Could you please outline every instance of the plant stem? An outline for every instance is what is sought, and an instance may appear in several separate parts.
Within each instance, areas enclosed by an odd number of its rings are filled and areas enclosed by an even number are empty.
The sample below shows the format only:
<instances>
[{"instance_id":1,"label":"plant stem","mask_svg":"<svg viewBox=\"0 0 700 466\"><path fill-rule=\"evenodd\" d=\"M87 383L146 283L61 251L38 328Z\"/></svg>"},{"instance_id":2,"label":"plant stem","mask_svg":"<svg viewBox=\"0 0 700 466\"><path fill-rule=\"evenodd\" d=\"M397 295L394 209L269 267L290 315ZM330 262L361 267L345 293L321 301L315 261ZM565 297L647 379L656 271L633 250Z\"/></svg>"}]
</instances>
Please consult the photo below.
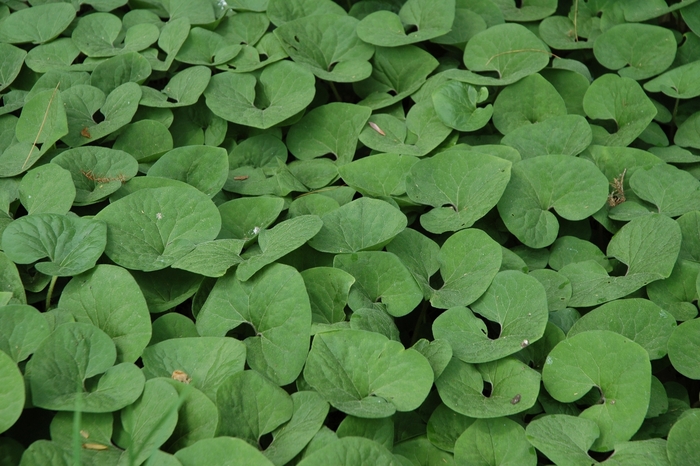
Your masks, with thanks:
<instances>
[{"instance_id":1,"label":"plant stem","mask_svg":"<svg viewBox=\"0 0 700 466\"><path fill-rule=\"evenodd\" d=\"M45 302L45 310L48 311L50 307L50 304L55 285L58 278L58 276L52 276L51 281L49 285Z\"/></svg>"},{"instance_id":2,"label":"plant stem","mask_svg":"<svg viewBox=\"0 0 700 466\"><path fill-rule=\"evenodd\" d=\"M329 84L334 95L334 96L338 102L343 102L343 101L337 89L332 81L329 81Z\"/></svg>"},{"instance_id":3,"label":"plant stem","mask_svg":"<svg viewBox=\"0 0 700 466\"><path fill-rule=\"evenodd\" d=\"M417 342L419 338L418 338L422 325L425 321L426 313L428 302L424 301L421 307L421 311L416 321L411 341L411 347Z\"/></svg>"}]
</instances>

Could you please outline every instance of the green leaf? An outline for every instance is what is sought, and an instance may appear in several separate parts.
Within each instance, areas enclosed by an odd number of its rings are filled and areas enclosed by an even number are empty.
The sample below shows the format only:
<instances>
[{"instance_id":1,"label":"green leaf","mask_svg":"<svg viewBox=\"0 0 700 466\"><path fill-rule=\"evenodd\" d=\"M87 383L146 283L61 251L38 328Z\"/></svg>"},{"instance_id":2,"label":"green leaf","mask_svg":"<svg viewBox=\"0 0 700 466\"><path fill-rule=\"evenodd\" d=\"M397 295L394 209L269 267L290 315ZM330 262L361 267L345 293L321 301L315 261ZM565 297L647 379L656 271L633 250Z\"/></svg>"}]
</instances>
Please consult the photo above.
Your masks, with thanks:
<instances>
[{"instance_id":1,"label":"green leaf","mask_svg":"<svg viewBox=\"0 0 700 466\"><path fill-rule=\"evenodd\" d=\"M246 323L253 327L255 335L245 339L248 354L247 361L251 368L260 372L282 386L294 381L301 371L308 351L311 320L311 309L302 276L294 268L280 264L272 264L246 282L241 282L232 272L219 279L208 297L197 318L197 329L201 335L216 336L224 336L228 331Z\"/></svg>"},{"instance_id":2,"label":"green leaf","mask_svg":"<svg viewBox=\"0 0 700 466\"><path fill-rule=\"evenodd\" d=\"M546 303L546 294L543 286L534 278L517 271L505 271L497 274L486 293L471 305L472 309L454 307L441 314L433 323L433 335L448 341L452 347L454 356L468 363L480 363L494 361L515 353L542 338L549 316ZM486 325L483 320L474 315L472 311L499 326L500 332L496 339L488 338Z\"/></svg>"},{"instance_id":3,"label":"green leaf","mask_svg":"<svg viewBox=\"0 0 700 466\"><path fill-rule=\"evenodd\" d=\"M225 379L217 391L217 402L221 415L221 420L218 435L229 435L241 438L251 444L256 445L262 435L269 433L290 419L293 413L293 402L291 397L282 389L255 371L248 370L239 372Z\"/></svg>"},{"instance_id":4,"label":"green leaf","mask_svg":"<svg viewBox=\"0 0 700 466\"><path fill-rule=\"evenodd\" d=\"M346 14L342 7L335 3L329 0L270 0L267 7L267 14L273 24L279 27L288 22L303 17L327 14L344 15Z\"/></svg>"},{"instance_id":5,"label":"green leaf","mask_svg":"<svg viewBox=\"0 0 700 466\"><path fill-rule=\"evenodd\" d=\"M316 391L300 391L292 394L293 412L291 419L280 427L272 432L273 440L263 453L267 459L277 466L285 465L298 454L309 442L322 426L330 407Z\"/></svg>"},{"instance_id":6,"label":"green leaf","mask_svg":"<svg viewBox=\"0 0 700 466\"><path fill-rule=\"evenodd\" d=\"M152 162L156 160L163 154L173 148L173 137L164 124L155 120L148 119L134 122L122 128L113 144L112 148L126 152L139 162Z\"/></svg>"},{"instance_id":7,"label":"green leaf","mask_svg":"<svg viewBox=\"0 0 700 466\"><path fill-rule=\"evenodd\" d=\"M314 215L301 215L275 225L275 227L261 231L258 237L258 245L261 253L244 256L244 260L238 267L236 271L236 279L246 281L262 268L300 247L315 236L322 229L323 223L319 217Z\"/></svg>"},{"instance_id":8,"label":"green leaf","mask_svg":"<svg viewBox=\"0 0 700 466\"><path fill-rule=\"evenodd\" d=\"M5 305L12 304L26 304L26 293L17 267L7 256L4 252L0 252L0 292L5 293L9 293L9 299L7 298Z\"/></svg>"},{"instance_id":9,"label":"green leaf","mask_svg":"<svg viewBox=\"0 0 700 466\"><path fill-rule=\"evenodd\" d=\"M498 210L502 220L510 231L527 246L538 249L552 244L556 238L559 230L559 223L554 215L549 210L553 208L562 218L569 220L581 220L593 214L606 203L608 192L608 181L596 166L586 160L565 155L546 155L524 160L513 165L511 179L502 197L498 202Z\"/></svg>"},{"instance_id":10,"label":"green leaf","mask_svg":"<svg viewBox=\"0 0 700 466\"><path fill-rule=\"evenodd\" d=\"M190 252L173 263L172 267L178 269L182 269L193 273L210 277L218 277L223 276L230 267L244 261L239 255L244 244L244 240L234 239L222 239L200 243Z\"/></svg>"},{"instance_id":11,"label":"green leaf","mask_svg":"<svg viewBox=\"0 0 700 466\"><path fill-rule=\"evenodd\" d=\"M607 303L587 313L573 325L568 333L568 337L590 330L609 330L621 334L643 347L647 352L650 360L659 359L666 355L666 350L669 339L676 327L675 318L651 301L637 298L631 298Z\"/></svg>"},{"instance_id":12,"label":"green leaf","mask_svg":"<svg viewBox=\"0 0 700 466\"><path fill-rule=\"evenodd\" d=\"M640 198L656 206L659 213L672 217L676 217L697 209L700 198L700 182L689 173L668 164L659 164L648 168L644 167L636 170L629 180L630 186Z\"/></svg>"},{"instance_id":13,"label":"green leaf","mask_svg":"<svg viewBox=\"0 0 700 466\"><path fill-rule=\"evenodd\" d=\"M192 445L202 439L213 438L219 423L219 413L215 403L199 390L186 383L171 378L158 380L164 380L177 390L181 403L178 410L177 423L173 432L164 445L163 450L174 452Z\"/></svg>"},{"instance_id":14,"label":"green leaf","mask_svg":"<svg viewBox=\"0 0 700 466\"><path fill-rule=\"evenodd\" d=\"M124 83L131 82L142 84L151 74L152 69L147 59L135 52L128 52L108 59L98 64L91 74L90 83L93 86L98 88L107 95Z\"/></svg>"},{"instance_id":15,"label":"green leaf","mask_svg":"<svg viewBox=\"0 0 700 466\"><path fill-rule=\"evenodd\" d=\"M382 445L388 449L393 448L395 432L394 423L392 418L363 418L350 415L347 415L340 424L336 431L338 438L351 437L363 437L374 441Z\"/></svg>"},{"instance_id":16,"label":"green leaf","mask_svg":"<svg viewBox=\"0 0 700 466\"><path fill-rule=\"evenodd\" d=\"M430 101L425 100L412 106L404 121L389 114L376 114L370 117L368 126L365 126L359 136L360 141L365 145L377 151L401 154L405 155L424 156L434 149L448 137L452 129L442 123Z\"/></svg>"},{"instance_id":17,"label":"green leaf","mask_svg":"<svg viewBox=\"0 0 700 466\"><path fill-rule=\"evenodd\" d=\"M581 115L563 115L555 118L551 118L528 125L524 125L510 132L502 139L501 143L516 148L523 159L550 154L562 154L575 156L584 151L592 141L592 132L588 123Z\"/></svg>"},{"instance_id":18,"label":"green leaf","mask_svg":"<svg viewBox=\"0 0 700 466\"><path fill-rule=\"evenodd\" d=\"M72 5L64 3L49 3L18 10L3 20L0 26L0 42L9 43L23 43L30 42L36 44L41 44L55 38L69 26L76 16L76 10Z\"/></svg>"},{"instance_id":19,"label":"green leaf","mask_svg":"<svg viewBox=\"0 0 700 466\"><path fill-rule=\"evenodd\" d=\"M372 61L373 69L372 74L369 78L353 84L353 89L357 95L363 99L357 104L369 107L374 110L386 107L398 102L417 91L426 80L427 76L438 66L438 61L428 53L415 46L409 45L398 47L376 49Z\"/></svg>"},{"instance_id":20,"label":"green leaf","mask_svg":"<svg viewBox=\"0 0 700 466\"><path fill-rule=\"evenodd\" d=\"M485 215L494 207L505 190L511 175L511 166L510 162L494 156L468 150L450 149L420 161L412 166L406 180L406 192L411 200L418 203L432 206L434 209L421 216L421 225L427 230L433 233L441 233L468 228Z\"/></svg>"},{"instance_id":21,"label":"green leaf","mask_svg":"<svg viewBox=\"0 0 700 466\"><path fill-rule=\"evenodd\" d=\"M48 323L42 314L31 306L22 304L11 304L0 307L0 351L5 352L14 362L18 363L28 358L51 333Z\"/></svg>"},{"instance_id":22,"label":"green leaf","mask_svg":"<svg viewBox=\"0 0 700 466\"><path fill-rule=\"evenodd\" d=\"M67 284L61 295L58 306L69 311L77 322L91 323L111 337L117 349L117 363L126 362L135 362L139 357L151 338L151 324L147 304L136 282L126 270L112 265L98 265L90 271L75 277Z\"/></svg>"},{"instance_id":23,"label":"green leaf","mask_svg":"<svg viewBox=\"0 0 700 466\"><path fill-rule=\"evenodd\" d=\"M158 91L149 87L142 87L143 96L139 104L148 107L167 108L189 106L195 104L206 88L211 78L211 70L204 66L193 66L185 69L174 75L164 87L162 90Z\"/></svg>"},{"instance_id":24,"label":"green leaf","mask_svg":"<svg viewBox=\"0 0 700 466\"><path fill-rule=\"evenodd\" d=\"M527 440L556 464L576 466L589 466L595 462L587 453L600 434L600 430L596 422L588 418L576 417L564 414L545 415L527 424L526 430Z\"/></svg>"},{"instance_id":25,"label":"green leaf","mask_svg":"<svg viewBox=\"0 0 700 466\"><path fill-rule=\"evenodd\" d=\"M166 0L162 2L163 6L169 15L171 20L185 18L191 24L208 24L214 22L216 18L216 14L212 3L206 0Z\"/></svg>"},{"instance_id":26,"label":"green leaf","mask_svg":"<svg viewBox=\"0 0 700 466\"><path fill-rule=\"evenodd\" d=\"M265 67L258 78L250 74L221 73L214 76L204 93L207 106L218 116L232 122L261 129L269 128L293 116L305 108L311 101L315 94L313 74L300 65L287 61L282 61Z\"/></svg>"},{"instance_id":27,"label":"green leaf","mask_svg":"<svg viewBox=\"0 0 700 466\"><path fill-rule=\"evenodd\" d=\"M0 62L0 91L1 91L8 87L15 79L18 75L21 69L27 55L27 52L21 49L5 43L0 43L0 56L2 56L2 62ZM0 38L2 35L2 26L0 26Z\"/></svg>"},{"instance_id":28,"label":"green leaf","mask_svg":"<svg viewBox=\"0 0 700 466\"><path fill-rule=\"evenodd\" d=\"M391 253L379 251L369 251L349 254L339 254L334 257L333 266L351 274L356 280L350 290L348 304L352 310L356 310L364 308L378 308L384 310L391 316L400 317L410 313L422 300L423 294L410 273L397 257Z\"/></svg>"},{"instance_id":29,"label":"green leaf","mask_svg":"<svg viewBox=\"0 0 700 466\"><path fill-rule=\"evenodd\" d=\"M329 267L314 267L301 272L310 301L313 323L331 324L344 321L346 317L344 309L348 301L348 295L351 287L355 281L354 277L341 269Z\"/></svg>"},{"instance_id":30,"label":"green leaf","mask_svg":"<svg viewBox=\"0 0 700 466\"><path fill-rule=\"evenodd\" d=\"M642 347L623 336L606 330L595 330L582 333L562 341L551 351L544 366L542 376L545 388L552 397L561 402L570 403L580 399L593 389L597 403L584 410L579 417L596 421L600 430L600 435L591 448L594 451L610 451L617 443L629 440L641 425L645 417L650 396L651 368L647 353Z\"/></svg>"},{"instance_id":31,"label":"green leaf","mask_svg":"<svg viewBox=\"0 0 700 466\"><path fill-rule=\"evenodd\" d=\"M649 284L646 288L647 294L650 300L669 313L678 321L685 321L693 318L697 316L698 310L694 303L698 298L698 293L696 285L698 277L700 273L700 264L686 260L683 260L679 257L670 276L666 279L656 281Z\"/></svg>"},{"instance_id":32,"label":"green leaf","mask_svg":"<svg viewBox=\"0 0 700 466\"><path fill-rule=\"evenodd\" d=\"M370 116L371 110L366 107L339 102L335 102L317 107L310 111L298 122L291 126L287 134L286 143L291 153L300 160L308 160L328 154L333 154L339 165L349 163L354 157L359 135Z\"/></svg>"},{"instance_id":33,"label":"green leaf","mask_svg":"<svg viewBox=\"0 0 700 466\"><path fill-rule=\"evenodd\" d=\"M539 74L535 73L526 77L515 83L508 86L499 93L493 105L493 123L497 130L505 135L521 127L542 122L549 119L563 117L567 112L566 105L554 86Z\"/></svg>"},{"instance_id":34,"label":"green leaf","mask_svg":"<svg viewBox=\"0 0 700 466\"><path fill-rule=\"evenodd\" d=\"M656 108L646 95L639 84L627 77L621 77L611 74L605 74L594 81L587 90L583 100L583 107L587 116L592 119L607 120L613 120L616 124L616 131L610 134L603 130L604 134L594 136L594 143L612 146L627 146L639 136L653 119L657 112Z\"/></svg>"},{"instance_id":35,"label":"green leaf","mask_svg":"<svg viewBox=\"0 0 700 466\"><path fill-rule=\"evenodd\" d=\"M700 75L700 63L694 62L673 68L659 76L645 83L643 87L647 91L656 93L661 92L671 97L676 98L689 99L700 95L700 86L698 85L697 76Z\"/></svg>"},{"instance_id":36,"label":"green leaf","mask_svg":"<svg viewBox=\"0 0 700 466\"><path fill-rule=\"evenodd\" d=\"M427 396L433 381L433 373L429 363L421 354L377 333L358 330L341 330L318 334L314 338L304 372L304 379L332 405L345 413L360 417L379 418L391 416L395 411L411 411L417 408Z\"/></svg>"},{"instance_id":37,"label":"green leaf","mask_svg":"<svg viewBox=\"0 0 700 466\"><path fill-rule=\"evenodd\" d=\"M612 272L612 267L605 255L596 245L592 243L573 236L562 236L557 238L550 248L550 255L548 261L550 267L557 271L570 264L590 260L594 260L608 272Z\"/></svg>"},{"instance_id":38,"label":"green leaf","mask_svg":"<svg viewBox=\"0 0 700 466\"><path fill-rule=\"evenodd\" d=\"M56 164L69 172L76 192L73 204L78 206L94 204L104 199L121 188L123 183L134 177L138 171L138 164L128 152L96 146L89 146L66 150L52 159L52 163Z\"/></svg>"},{"instance_id":39,"label":"green leaf","mask_svg":"<svg viewBox=\"0 0 700 466\"><path fill-rule=\"evenodd\" d=\"M3 406L0 410L0 432L5 432L18 420L23 411L25 400L25 388L22 374L12 358L2 351L0 351L0 381L3 387L0 393L0 406Z\"/></svg>"},{"instance_id":40,"label":"green leaf","mask_svg":"<svg viewBox=\"0 0 700 466\"><path fill-rule=\"evenodd\" d=\"M205 462L209 465L214 466L269 466L273 464L262 455L257 449L246 442L238 438L226 437L218 437L210 439L203 439L192 445L177 451L175 456L182 466L195 466Z\"/></svg>"},{"instance_id":41,"label":"green leaf","mask_svg":"<svg viewBox=\"0 0 700 466\"><path fill-rule=\"evenodd\" d=\"M372 67L369 62L375 48L359 39L355 31L359 21L349 16L333 15L305 16L286 23L277 28L274 32L285 51L295 63L302 65L320 79L333 82L355 82L368 78L372 72Z\"/></svg>"},{"instance_id":42,"label":"green leaf","mask_svg":"<svg viewBox=\"0 0 700 466\"><path fill-rule=\"evenodd\" d=\"M497 418L495 419L478 419L466 429L458 439L455 445L455 465L493 466L506 464L537 465L537 456L533 446L528 441L524 429L513 420L506 418Z\"/></svg>"},{"instance_id":43,"label":"green leaf","mask_svg":"<svg viewBox=\"0 0 700 466\"><path fill-rule=\"evenodd\" d=\"M122 427L128 438L127 448L122 455L122 460L127 459L129 461L120 461L120 463L133 464L141 463L151 456L170 436L174 431L178 418L178 407L180 402L177 390L165 380L159 379L153 379L146 382L141 397L132 404L126 407L120 414Z\"/></svg>"},{"instance_id":44,"label":"green leaf","mask_svg":"<svg viewBox=\"0 0 700 466\"><path fill-rule=\"evenodd\" d=\"M142 352L143 372L147 379L158 377L172 377L174 372L181 371L190 382L192 386L200 390L212 400L216 401L216 392L227 377L244 369L246 350L243 343L233 338L199 336L195 337L178 338L162 341L147 348Z\"/></svg>"},{"instance_id":45,"label":"green leaf","mask_svg":"<svg viewBox=\"0 0 700 466\"><path fill-rule=\"evenodd\" d=\"M700 327L700 319L696 318L685 322L679 325L672 333L668 341L668 356L674 368L683 375L692 379L700 379L700 372L698 362L698 347L700 347L700 338L698 338L698 330Z\"/></svg>"},{"instance_id":46,"label":"green leaf","mask_svg":"<svg viewBox=\"0 0 700 466\"><path fill-rule=\"evenodd\" d=\"M86 218L71 217L57 214L45 213L22 217L12 222L3 232L2 243L8 258L19 264L29 264L48 256L49 262L41 262L35 265L38 271L47 275L58 276L72 276L92 268L105 249L107 230L104 222Z\"/></svg>"},{"instance_id":47,"label":"green leaf","mask_svg":"<svg viewBox=\"0 0 700 466\"><path fill-rule=\"evenodd\" d=\"M463 59L468 71L458 70L450 70L445 73L445 77L475 85L490 85L501 86L511 84L544 68L549 62L550 53L547 47L537 36L522 25L511 23L495 25L473 36L464 50ZM495 72L497 77L477 74L477 72Z\"/></svg>"},{"instance_id":48,"label":"green leaf","mask_svg":"<svg viewBox=\"0 0 700 466\"><path fill-rule=\"evenodd\" d=\"M390 241L406 227L407 221L406 217L403 213L386 202L380 200L363 197L347 204L326 214L322 217L323 225L318 233L309 242L310 246L322 252L337 253L347 253L377 249Z\"/></svg>"},{"instance_id":49,"label":"green leaf","mask_svg":"<svg viewBox=\"0 0 700 466\"><path fill-rule=\"evenodd\" d=\"M49 71L68 68L79 55L80 51L68 36L63 38L59 38L45 44L40 45L29 50L26 56L25 60L26 66L38 73L45 73Z\"/></svg>"},{"instance_id":50,"label":"green leaf","mask_svg":"<svg viewBox=\"0 0 700 466\"><path fill-rule=\"evenodd\" d=\"M226 202L218 206L219 211L222 219L222 227L218 238L229 238L242 239L247 241L254 238L264 229L274 222L283 209L284 204L284 200L280 198L262 196L258 197L243 197Z\"/></svg>"},{"instance_id":51,"label":"green leaf","mask_svg":"<svg viewBox=\"0 0 700 466\"><path fill-rule=\"evenodd\" d=\"M111 204L99 212L96 217L107 223L109 238L105 252L117 264L127 268L146 271L160 270L170 265L192 250L199 243L213 240L219 232L221 221L218 211L212 201L204 194L194 188L165 187L161 188L142 189Z\"/></svg>"},{"instance_id":52,"label":"green leaf","mask_svg":"<svg viewBox=\"0 0 700 466\"><path fill-rule=\"evenodd\" d=\"M36 93L26 101L19 119L14 129L16 140L12 140L0 156L0 176L5 177L13 176L22 173L36 163L48 150L57 141L68 132L66 113L61 96L57 88Z\"/></svg>"},{"instance_id":53,"label":"green leaf","mask_svg":"<svg viewBox=\"0 0 700 466\"><path fill-rule=\"evenodd\" d=\"M530 271L529 275L539 281L545 288L547 299L547 307L550 312L555 312L565 309L572 294L572 289L570 281L564 275L549 269L538 269Z\"/></svg>"},{"instance_id":54,"label":"green leaf","mask_svg":"<svg viewBox=\"0 0 700 466\"><path fill-rule=\"evenodd\" d=\"M502 258L501 247L484 232L477 229L466 229L453 234L444 242L437 257L440 268L440 274L443 280L443 285L434 291L429 300L434 307L445 309L457 306L466 306L477 300L487 289L498 272Z\"/></svg>"},{"instance_id":55,"label":"green leaf","mask_svg":"<svg viewBox=\"0 0 700 466\"><path fill-rule=\"evenodd\" d=\"M56 165L48 164L30 170L23 177L19 187L20 201L29 214L47 213L64 214L68 213L76 196L76 190L70 172Z\"/></svg>"},{"instance_id":56,"label":"green leaf","mask_svg":"<svg viewBox=\"0 0 700 466\"><path fill-rule=\"evenodd\" d=\"M475 422L475 419L467 417L453 411L445 405L441 403L433 412L428 420L427 431L427 436L431 443L441 449L450 452L454 452L455 443L464 431Z\"/></svg>"},{"instance_id":57,"label":"green leaf","mask_svg":"<svg viewBox=\"0 0 700 466\"><path fill-rule=\"evenodd\" d=\"M628 266L624 276L608 276L604 268L594 260L590 260L569 264L559 271L570 279L573 291L569 305L573 307L598 305L627 295L653 281L667 278L671 275L680 247L681 238L679 225L669 218L659 214L652 214L635 218L619 230L607 246L607 257L612 256Z\"/></svg>"},{"instance_id":58,"label":"green leaf","mask_svg":"<svg viewBox=\"0 0 700 466\"><path fill-rule=\"evenodd\" d=\"M198 289L204 277L183 270L173 269L163 269L158 271L148 272L144 272L133 270L130 272L140 287L149 309L150 313L155 314L174 308L192 296Z\"/></svg>"},{"instance_id":59,"label":"green leaf","mask_svg":"<svg viewBox=\"0 0 700 466\"><path fill-rule=\"evenodd\" d=\"M424 235L410 228L406 228L393 239L386 247L387 251L396 255L411 273L423 292L425 298L429 300L433 293L429 280L432 275L440 269L440 263L438 257L440 250L438 244Z\"/></svg>"},{"instance_id":60,"label":"green leaf","mask_svg":"<svg viewBox=\"0 0 700 466\"><path fill-rule=\"evenodd\" d=\"M472 86L456 81L448 81L437 88L431 96L436 113L444 124L459 131L469 132L478 130L485 126L491 118L493 111L492 105L488 104L480 109L477 105L488 98L488 90L483 87L478 90Z\"/></svg>"},{"instance_id":61,"label":"green leaf","mask_svg":"<svg viewBox=\"0 0 700 466\"><path fill-rule=\"evenodd\" d=\"M228 155L225 149L220 147L202 146L186 146L173 149L161 156L151 167L148 171L148 176L163 177L182 181L196 188L211 198L222 189L228 176Z\"/></svg>"},{"instance_id":62,"label":"green leaf","mask_svg":"<svg viewBox=\"0 0 700 466\"><path fill-rule=\"evenodd\" d=\"M116 411L135 402L142 392L144 385L144 377L136 366L130 363L122 363L115 366L116 350L114 344L108 335L90 323L66 323L57 327L51 335L43 341L27 365L26 374L31 387L32 403L36 406L51 410L70 411L75 410L75 404L79 402L83 412L95 413ZM86 385L86 379L93 379Z\"/></svg>"},{"instance_id":63,"label":"green leaf","mask_svg":"<svg viewBox=\"0 0 700 466\"><path fill-rule=\"evenodd\" d=\"M524 0L521 2L516 2L512 0L492 0L501 10L506 21L526 22L539 20L547 17L555 12L557 6L555 0Z\"/></svg>"},{"instance_id":64,"label":"green leaf","mask_svg":"<svg viewBox=\"0 0 700 466\"><path fill-rule=\"evenodd\" d=\"M513 358L506 357L492 362L476 365L471 365L453 357L449 364L435 383L443 403L455 412L474 418L493 418L510 415L525 411L535 404L540 386L540 374L523 363ZM491 389L489 395L483 395L485 381Z\"/></svg>"},{"instance_id":65,"label":"green leaf","mask_svg":"<svg viewBox=\"0 0 700 466\"><path fill-rule=\"evenodd\" d=\"M347 437L333 442L316 451L298 463L299 466L358 466L371 464L378 466L392 466L397 464L396 457L386 448L373 440L357 437Z\"/></svg>"},{"instance_id":66,"label":"green leaf","mask_svg":"<svg viewBox=\"0 0 700 466\"><path fill-rule=\"evenodd\" d=\"M135 82L127 82L116 88L105 97L103 92L95 87L84 85L76 85L62 92L61 95L65 103L68 120L68 134L60 139L71 147L77 147L108 135L130 123L138 107L142 94L140 87ZM96 115L98 111L105 118L101 121L96 123Z\"/></svg>"},{"instance_id":67,"label":"green leaf","mask_svg":"<svg viewBox=\"0 0 700 466\"><path fill-rule=\"evenodd\" d=\"M686 412L673 426L668 434L667 451L670 464L697 464L697 449L700 445L698 434L700 433L700 410L694 409Z\"/></svg>"},{"instance_id":68,"label":"green leaf","mask_svg":"<svg viewBox=\"0 0 700 466\"><path fill-rule=\"evenodd\" d=\"M455 0L430 1L426 0L408 0L399 10L398 15L392 12L383 10L377 11L366 16L357 27L357 35L364 41L381 47L393 47L425 41L444 35L451 30L455 16Z\"/></svg>"},{"instance_id":69,"label":"green leaf","mask_svg":"<svg viewBox=\"0 0 700 466\"><path fill-rule=\"evenodd\" d=\"M100 12L83 16L78 21L77 25L72 32L71 37L75 45L88 57L110 57L131 51L138 52L145 49L158 40L160 32L156 25L148 23L142 23L132 26L126 30L126 34L122 34L122 21L114 14Z\"/></svg>"},{"instance_id":70,"label":"green leaf","mask_svg":"<svg viewBox=\"0 0 700 466\"><path fill-rule=\"evenodd\" d=\"M396 458L402 461L406 458L406 464L454 464L453 457L450 453L445 452L434 445L424 436L420 436L412 439L401 442L394 446L393 452Z\"/></svg>"},{"instance_id":71,"label":"green leaf","mask_svg":"<svg viewBox=\"0 0 700 466\"><path fill-rule=\"evenodd\" d=\"M646 79L661 73L670 67L675 57L676 49L676 40L671 30L657 26L645 24L619 24L607 30L596 38L593 49L595 56L599 63L611 70L617 70L620 76L640 80Z\"/></svg>"},{"instance_id":72,"label":"green leaf","mask_svg":"<svg viewBox=\"0 0 700 466\"><path fill-rule=\"evenodd\" d=\"M425 339L420 339L414 344L412 348L418 351L426 357L431 365L436 379L440 376L449 363L452 357L452 349L448 342L444 340L438 339L429 342Z\"/></svg>"},{"instance_id":73,"label":"green leaf","mask_svg":"<svg viewBox=\"0 0 700 466\"><path fill-rule=\"evenodd\" d=\"M538 30L540 38L548 45L554 49L565 50L589 49L593 46L592 41L584 39L574 34L584 32L578 30L578 24L574 25L573 21L570 18L562 16L549 16L540 22Z\"/></svg>"}]
</instances>

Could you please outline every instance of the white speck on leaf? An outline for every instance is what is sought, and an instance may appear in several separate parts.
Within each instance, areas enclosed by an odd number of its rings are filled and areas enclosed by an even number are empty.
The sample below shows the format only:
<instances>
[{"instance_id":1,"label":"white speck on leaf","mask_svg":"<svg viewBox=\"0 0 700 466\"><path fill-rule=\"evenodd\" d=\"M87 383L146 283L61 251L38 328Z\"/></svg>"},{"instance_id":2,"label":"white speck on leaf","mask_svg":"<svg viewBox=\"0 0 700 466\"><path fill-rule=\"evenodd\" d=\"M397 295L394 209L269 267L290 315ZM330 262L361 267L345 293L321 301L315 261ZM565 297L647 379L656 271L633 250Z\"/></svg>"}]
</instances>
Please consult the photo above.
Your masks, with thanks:
<instances>
[{"instance_id":1,"label":"white speck on leaf","mask_svg":"<svg viewBox=\"0 0 700 466\"><path fill-rule=\"evenodd\" d=\"M546 364L551 365L553 362L552 358L549 355L546 359Z\"/></svg>"},{"instance_id":2,"label":"white speck on leaf","mask_svg":"<svg viewBox=\"0 0 700 466\"><path fill-rule=\"evenodd\" d=\"M156 219L159 220L163 219L163 214L159 212L156 215Z\"/></svg>"}]
</instances>

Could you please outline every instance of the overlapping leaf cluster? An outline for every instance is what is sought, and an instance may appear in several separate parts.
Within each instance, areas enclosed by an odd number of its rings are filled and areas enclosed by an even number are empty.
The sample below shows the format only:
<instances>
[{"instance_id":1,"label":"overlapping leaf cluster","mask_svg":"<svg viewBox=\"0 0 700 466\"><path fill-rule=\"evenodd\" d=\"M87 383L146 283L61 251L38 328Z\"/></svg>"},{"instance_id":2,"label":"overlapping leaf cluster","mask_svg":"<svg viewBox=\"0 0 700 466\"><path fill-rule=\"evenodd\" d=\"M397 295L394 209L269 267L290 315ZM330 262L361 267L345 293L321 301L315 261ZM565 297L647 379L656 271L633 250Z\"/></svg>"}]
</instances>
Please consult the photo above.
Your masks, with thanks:
<instances>
[{"instance_id":1,"label":"overlapping leaf cluster","mask_svg":"<svg viewBox=\"0 0 700 466\"><path fill-rule=\"evenodd\" d=\"M652 0L130 0L0 0L0 434L2 464L186 465L537 465L685 465L698 464L700 352L700 180L700 2Z\"/></svg>"}]
</instances>

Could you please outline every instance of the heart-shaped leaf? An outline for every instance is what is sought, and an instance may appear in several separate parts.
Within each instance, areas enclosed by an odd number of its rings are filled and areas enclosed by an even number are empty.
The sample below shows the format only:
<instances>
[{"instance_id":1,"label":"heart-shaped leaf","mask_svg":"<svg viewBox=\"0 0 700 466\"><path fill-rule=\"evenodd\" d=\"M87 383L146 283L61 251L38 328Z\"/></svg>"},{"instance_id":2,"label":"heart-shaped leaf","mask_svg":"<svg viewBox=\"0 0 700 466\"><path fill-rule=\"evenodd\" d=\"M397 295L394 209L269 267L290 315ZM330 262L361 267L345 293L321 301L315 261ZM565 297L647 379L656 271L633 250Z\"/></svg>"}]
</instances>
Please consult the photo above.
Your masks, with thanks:
<instances>
[{"instance_id":1,"label":"heart-shaped leaf","mask_svg":"<svg viewBox=\"0 0 700 466\"><path fill-rule=\"evenodd\" d=\"M410 411L418 407L427 396L433 381L433 373L429 363L421 354L377 333L358 330L342 330L318 334L314 338L304 372L304 379L332 405L342 411L358 417L379 418L391 416L395 411Z\"/></svg>"}]
</instances>

